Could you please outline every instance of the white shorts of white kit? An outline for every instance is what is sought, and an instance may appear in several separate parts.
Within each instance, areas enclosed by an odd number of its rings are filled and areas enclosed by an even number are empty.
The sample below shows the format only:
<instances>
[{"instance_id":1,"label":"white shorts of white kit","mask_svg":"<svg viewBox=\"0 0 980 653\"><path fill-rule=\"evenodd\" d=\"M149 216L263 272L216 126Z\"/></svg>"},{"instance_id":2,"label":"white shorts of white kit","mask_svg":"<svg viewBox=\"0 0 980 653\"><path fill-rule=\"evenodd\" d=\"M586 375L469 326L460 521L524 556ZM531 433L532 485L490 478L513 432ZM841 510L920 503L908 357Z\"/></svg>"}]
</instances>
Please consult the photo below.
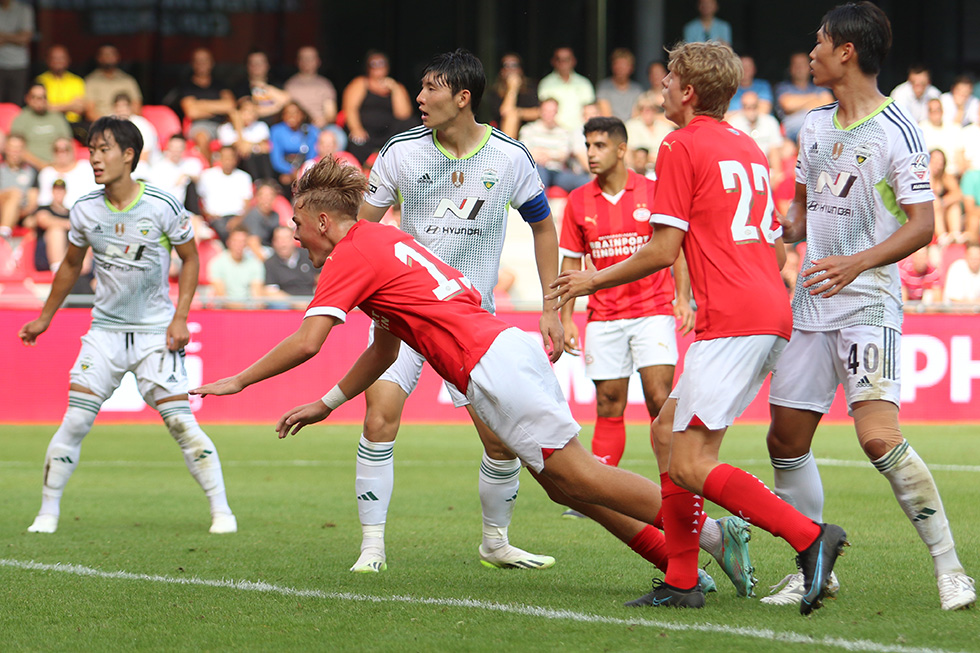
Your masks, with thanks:
<instances>
[{"instance_id":1,"label":"white shorts of white kit","mask_svg":"<svg viewBox=\"0 0 980 653\"><path fill-rule=\"evenodd\" d=\"M659 315L638 318L604 321L592 321L587 324L583 350L586 375L590 380L606 380L627 378L638 369L658 365L677 366L678 352L675 332L676 320L672 315Z\"/></svg>"},{"instance_id":2,"label":"white shorts of white kit","mask_svg":"<svg viewBox=\"0 0 980 653\"><path fill-rule=\"evenodd\" d=\"M398 358L378 379L397 384L407 395L411 394L417 386L425 359L421 354L405 343L401 342ZM445 386L452 400L454 407L459 408L470 404L469 400L450 381L444 381ZM369 332L369 342L373 341L374 327L373 320Z\"/></svg>"},{"instance_id":3,"label":"white shorts of white kit","mask_svg":"<svg viewBox=\"0 0 980 653\"><path fill-rule=\"evenodd\" d=\"M823 413L828 413L839 385L843 385L849 413L852 404L863 401L884 400L900 406L901 354L901 332L887 327L859 325L832 331L816 332L793 330L792 338L774 372L770 388L770 403L780 406Z\"/></svg>"},{"instance_id":4,"label":"white shorts of white kit","mask_svg":"<svg viewBox=\"0 0 980 653\"><path fill-rule=\"evenodd\" d=\"M500 333L488 350L472 370L466 395L478 415L490 428L528 467L540 472L545 464L542 449L562 449L581 429L575 421L541 344L522 330L511 327Z\"/></svg>"},{"instance_id":5,"label":"white shorts of white kit","mask_svg":"<svg viewBox=\"0 0 980 653\"><path fill-rule=\"evenodd\" d=\"M190 388L184 364L184 351L174 352L167 350L165 333L120 332L92 329L81 338L82 346L70 373L71 382L85 387L104 400L108 398L119 385L126 372L132 371L136 378L139 391L149 406L156 406L156 399L186 394Z\"/></svg>"},{"instance_id":6,"label":"white shorts of white kit","mask_svg":"<svg viewBox=\"0 0 980 653\"><path fill-rule=\"evenodd\" d=\"M711 430L727 428L752 402L786 346L786 339L775 335L751 335L695 341L686 353L682 375L669 396L677 401L672 431L679 432L687 429L695 415Z\"/></svg>"}]
</instances>

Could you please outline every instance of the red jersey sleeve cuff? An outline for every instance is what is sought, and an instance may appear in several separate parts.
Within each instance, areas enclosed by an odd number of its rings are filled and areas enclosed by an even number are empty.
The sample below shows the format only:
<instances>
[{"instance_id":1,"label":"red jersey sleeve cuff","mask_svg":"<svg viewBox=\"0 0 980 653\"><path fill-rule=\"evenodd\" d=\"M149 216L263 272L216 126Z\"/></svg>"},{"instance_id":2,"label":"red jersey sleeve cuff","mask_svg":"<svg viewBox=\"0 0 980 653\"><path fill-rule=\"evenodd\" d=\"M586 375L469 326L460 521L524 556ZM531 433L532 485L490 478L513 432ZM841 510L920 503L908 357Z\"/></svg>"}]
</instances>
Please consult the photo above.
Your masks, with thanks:
<instances>
[{"instance_id":1,"label":"red jersey sleeve cuff","mask_svg":"<svg viewBox=\"0 0 980 653\"><path fill-rule=\"evenodd\" d=\"M305 313L304 318L314 316L331 316L337 318L341 323L346 322L346 312L336 307L311 307Z\"/></svg>"},{"instance_id":2,"label":"red jersey sleeve cuff","mask_svg":"<svg viewBox=\"0 0 980 653\"><path fill-rule=\"evenodd\" d=\"M650 223L655 224L661 224L677 228L687 232L689 229L689 223L686 221L673 216L662 214L653 214L650 219Z\"/></svg>"}]
</instances>

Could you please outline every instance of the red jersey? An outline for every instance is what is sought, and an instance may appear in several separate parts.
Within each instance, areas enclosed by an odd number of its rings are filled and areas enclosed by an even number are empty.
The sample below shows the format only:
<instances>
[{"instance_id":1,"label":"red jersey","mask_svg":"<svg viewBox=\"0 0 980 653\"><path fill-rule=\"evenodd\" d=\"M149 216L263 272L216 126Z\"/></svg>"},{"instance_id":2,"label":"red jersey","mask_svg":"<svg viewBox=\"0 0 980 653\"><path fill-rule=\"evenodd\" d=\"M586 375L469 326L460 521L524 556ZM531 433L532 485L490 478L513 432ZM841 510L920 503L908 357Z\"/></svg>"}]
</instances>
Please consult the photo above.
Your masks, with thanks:
<instances>
[{"instance_id":1,"label":"red jersey","mask_svg":"<svg viewBox=\"0 0 980 653\"><path fill-rule=\"evenodd\" d=\"M626 259L649 240L653 231L650 220L655 188L655 182L629 170L626 186L615 205L604 196L598 182L594 180L572 191L567 200L562 226L560 245L562 255L580 259L589 253L597 269L602 269ZM670 271L666 269L634 282L598 291L588 299L588 321L603 321L673 314L674 284Z\"/></svg>"},{"instance_id":2,"label":"red jersey","mask_svg":"<svg viewBox=\"0 0 980 653\"><path fill-rule=\"evenodd\" d=\"M789 339L792 328L792 316L787 292L780 275L774 244L783 231L774 216L767 160L752 138L727 124L705 116L697 116L685 127L669 134L661 145L656 163L657 189L651 221L687 231L683 245L697 307L696 340L749 335L776 335Z\"/></svg>"},{"instance_id":3,"label":"red jersey","mask_svg":"<svg viewBox=\"0 0 980 653\"><path fill-rule=\"evenodd\" d=\"M442 377L465 393L468 385L470 371L487 351L499 333L510 327L481 308L481 297L467 278L396 227L359 220L337 245L323 266L313 300L305 316L330 315L344 321L348 312L356 306L373 319L376 327L390 332L420 353Z\"/></svg>"}]
</instances>

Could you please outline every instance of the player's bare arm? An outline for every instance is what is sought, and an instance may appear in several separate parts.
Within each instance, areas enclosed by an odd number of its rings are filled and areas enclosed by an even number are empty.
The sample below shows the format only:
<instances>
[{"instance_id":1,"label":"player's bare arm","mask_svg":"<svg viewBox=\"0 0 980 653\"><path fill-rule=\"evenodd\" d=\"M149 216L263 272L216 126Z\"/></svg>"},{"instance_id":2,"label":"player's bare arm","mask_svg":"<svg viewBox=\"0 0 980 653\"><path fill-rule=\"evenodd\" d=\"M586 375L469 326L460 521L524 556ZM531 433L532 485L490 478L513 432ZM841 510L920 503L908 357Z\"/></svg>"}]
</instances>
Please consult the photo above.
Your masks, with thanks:
<instances>
[{"instance_id":1,"label":"player's bare arm","mask_svg":"<svg viewBox=\"0 0 980 653\"><path fill-rule=\"evenodd\" d=\"M174 247L182 263L178 282L178 298L176 304L176 311L172 320L167 329L166 340L167 346L170 351L179 351L188 344L190 337L187 323L190 307L198 284L200 262L195 240Z\"/></svg>"},{"instance_id":2,"label":"player's bare arm","mask_svg":"<svg viewBox=\"0 0 980 653\"><path fill-rule=\"evenodd\" d=\"M380 377L397 359L401 343L398 338L386 331L375 328L374 338L371 345L365 350L337 385L344 397L352 398L362 393ZM322 398L314 402L293 408L285 413L278 421L276 427L280 440L288 435L294 435L305 426L326 419L333 411Z\"/></svg>"},{"instance_id":3,"label":"player's bare arm","mask_svg":"<svg viewBox=\"0 0 980 653\"><path fill-rule=\"evenodd\" d=\"M672 265L680 252L685 232L680 229L659 224L654 237L627 259L597 272L590 256L586 256L586 269L582 271L565 271L551 284L552 292L545 299L556 300L558 309L574 297L592 294L598 290L632 282Z\"/></svg>"},{"instance_id":4,"label":"player's bare arm","mask_svg":"<svg viewBox=\"0 0 980 653\"><path fill-rule=\"evenodd\" d=\"M803 271L804 281L803 286L809 289L810 294L830 297L836 294L865 270L897 262L925 246L931 241L934 231L934 209L932 201L914 204L904 204L900 206L907 216L907 221L892 235L877 245L856 254L848 256L831 256L813 262L813 266Z\"/></svg>"},{"instance_id":5,"label":"player's bare arm","mask_svg":"<svg viewBox=\"0 0 980 653\"><path fill-rule=\"evenodd\" d=\"M672 268L675 290L674 315L678 322L676 330L684 334L689 333L695 326L696 318L695 313L691 306L692 293L690 279L686 260L683 251L679 251Z\"/></svg>"},{"instance_id":6,"label":"player's bare arm","mask_svg":"<svg viewBox=\"0 0 980 653\"><path fill-rule=\"evenodd\" d=\"M777 216L783 228L783 236L782 238L785 243L796 243L806 238L806 214L807 198L806 185L797 183L794 198L791 202L785 216Z\"/></svg>"},{"instance_id":7,"label":"player's bare arm","mask_svg":"<svg viewBox=\"0 0 980 653\"><path fill-rule=\"evenodd\" d=\"M553 299L548 296L549 285L558 277L558 237L553 218L550 213L545 219L529 224L533 234L535 259L543 296L543 308L539 326L546 350L552 363L557 361L564 349L564 332L560 316L556 310Z\"/></svg>"},{"instance_id":8,"label":"player's bare arm","mask_svg":"<svg viewBox=\"0 0 980 653\"><path fill-rule=\"evenodd\" d=\"M372 205L365 201L361 205L357 217L358 220L366 220L372 222L380 222L388 210L389 207L377 207Z\"/></svg>"},{"instance_id":9,"label":"player's bare arm","mask_svg":"<svg viewBox=\"0 0 980 653\"><path fill-rule=\"evenodd\" d=\"M253 384L289 370L308 360L318 353L330 331L338 321L334 316L312 316L304 319L299 329L283 340L260 359L238 374L191 390L189 394L206 395L223 395L234 394Z\"/></svg>"},{"instance_id":10,"label":"player's bare arm","mask_svg":"<svg viewBox=\"0 0 980 653\"><path fill-rule=\"evenodd\" d=\"M87 249L79 247L69 242L65 257L54 278L50 292L38 318L24 325L18 334L23 343L30 346L35 345L37 337L47 330L56 312L61 306L80 276Z\"/></svg>"},{"instance_id":11,"label":"player's bare arm","mask_svg":"<svg viewBox=\"0 0 980 653\"><path fill-rule=\"evenodd\" d=\"M575 356L580 355L582 348L579 331L573 320L575 302L574 298L562 305L560 311L561 319L564 332L564 351L569 354ZM572 270L581 270L582 266L582 259L573 257L562 257L561 272Z\"/></svg>"}]
</instances>

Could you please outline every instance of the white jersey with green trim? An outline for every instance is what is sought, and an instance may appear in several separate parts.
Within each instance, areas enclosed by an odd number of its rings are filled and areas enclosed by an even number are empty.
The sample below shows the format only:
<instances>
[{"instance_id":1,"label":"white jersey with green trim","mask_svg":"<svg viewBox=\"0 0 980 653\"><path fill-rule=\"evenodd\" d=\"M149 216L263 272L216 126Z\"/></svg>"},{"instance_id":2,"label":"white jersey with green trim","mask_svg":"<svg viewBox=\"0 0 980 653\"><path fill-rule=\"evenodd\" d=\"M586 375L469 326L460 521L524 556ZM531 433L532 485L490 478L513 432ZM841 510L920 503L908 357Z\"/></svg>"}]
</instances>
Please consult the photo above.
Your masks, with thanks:
<instances>
[{"instance_id":1,"label":"white jersey with green trim","mask_svg":"<svg viewBox=\"0 0 980 653\"><path fill-rule=\"evenodd\" d=\"M899 205L932 202L934 198L929 181L929 159L921 131L908 114L888 98L874 113L846 128L841 128L837 120L837 103L814 109L807 115L800 134L800 149L796 167L796 182L806 185L806 251L801 270L811 267L813 262L829 256L847 256L869 249L891 236L908 218ZM900 330L902 321L901 289L897 263L866 270L833 297L812 296L802 284L804 278L800 274L792 303L795 328L808 331L829 331L857 325L883 326Z\"/></svg>"},{"instance_id":2,"label":"white jersey with green trim","mask_svg":"<svg viewBox=\"0 0 980 653\"><path fill-rule=\"evenodd\" d=\"M447 263L467 276L482 295L482 307L494 313L493 289L496 284L507 222L509 207L519 208L542 192L543 187L532 156L524 145L487 125L484 138L475 151L461 158L453 157L442 147L432 129L422 126L402 133L391 138L381 151L371 171L366 202L380 208L401 202L401 228Z\"/></svg>"},{"instance_id":3,"label":"white jersey with green trim","mask_svg":"<svg viewBox=\"0 0 980 653\"><path fill-rule=\"evenodd\" d=\"M126 209L118 210L109 203L103 187L80 198L70 210L69 241L76 246L93 250L95 275L97 284L92 317L92 327L106 330L157 333L165 333L176 311L170 298L168 278L172 245L179 245L191 241L194 235L189 216L173 196L154 186L141 182L140 195Z\"/></svg>"}]
</instances>

